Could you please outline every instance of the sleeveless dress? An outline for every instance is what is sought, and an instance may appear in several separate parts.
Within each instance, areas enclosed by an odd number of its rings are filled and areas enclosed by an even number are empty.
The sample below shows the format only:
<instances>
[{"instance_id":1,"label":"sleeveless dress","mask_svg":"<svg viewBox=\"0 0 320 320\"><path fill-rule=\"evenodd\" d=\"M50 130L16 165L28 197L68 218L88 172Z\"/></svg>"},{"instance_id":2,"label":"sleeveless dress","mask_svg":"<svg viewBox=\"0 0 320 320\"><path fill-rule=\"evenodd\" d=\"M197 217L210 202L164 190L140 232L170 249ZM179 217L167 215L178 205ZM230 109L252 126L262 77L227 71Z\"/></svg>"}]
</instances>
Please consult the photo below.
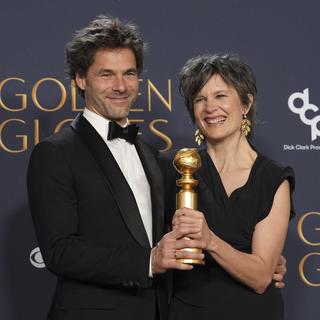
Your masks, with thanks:
<instances>
[{"instance_id":1,"label":"sleeveless dress","mask_svg":"<svg viewBox=\"0 0 320 320\"><path fill-rule=\"evenodd\" d=\"M251 253L251 244L255 225L269 214L273 203L274 196L279 186L286 178L289 182L292 194L294 187L294 171L289 167L283 167L259 153L253 165L247 182L241 187L236 189L228 198L218 172L206 150L202 148L199 152L202 160L202 168L193 176L200 181L197 188L198 196L198 210L203 212L210 228L221 238L238 250L247 253ZM272 282L264 294L258 294L232 277L218 265L208 253L205 258L206 266L197 266L191 271L174 271L173 277L172 296L170 306L170 319L175 320L207 320L233 320L237 319L244 320L283 320L283 302L281 292ZM171 213L167 218L169 223L174 212L175 193L174 180L178 177L167 163L165 173L167 196L167 212ZM294 215L292 204L290 218Z\"/></svg>"}]
</instances>

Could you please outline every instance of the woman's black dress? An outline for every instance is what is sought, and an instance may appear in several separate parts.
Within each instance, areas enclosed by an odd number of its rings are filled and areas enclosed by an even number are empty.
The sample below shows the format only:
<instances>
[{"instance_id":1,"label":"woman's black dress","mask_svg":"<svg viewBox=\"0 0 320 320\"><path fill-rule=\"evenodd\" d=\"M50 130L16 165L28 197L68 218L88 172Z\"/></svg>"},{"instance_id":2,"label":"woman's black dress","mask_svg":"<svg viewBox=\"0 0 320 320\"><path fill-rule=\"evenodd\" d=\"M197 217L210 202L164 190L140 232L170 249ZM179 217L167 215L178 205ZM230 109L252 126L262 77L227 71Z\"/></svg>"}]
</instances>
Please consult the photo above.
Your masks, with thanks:
<instances>
[{"instance_id":1,"label":"woman's black dress","mask_svg":"<svg viewBox=\"0 0 320 320\"><path fill-rule=\"evenodd\" d=\"M260 154L256 158L246 184L236 190L228 197L216 168L206 150L202 149L199 153L202 161L202 168L193 176L200 181L197 188L198 196L198 210L204 213L209 227L218 236L230 244L236 249L251 254L251 244L255 225L267 216L271 209L274 196L279 186L285 179L289 180L291 192L294 188L294 171L289 167L282 167L275 162ZM283 319L283 303L280 289L276 288L273 283L268 287L264 294L258 294L232 277L213 260L211 256L206 255L205 266L197 266L191 271L174 271L171 305L171 319L180 320L203 320L207 319L218 320L233 320L237 319L250 320L278 320ZM168 160L163 160L162 165L165 174L168 222L170 222L174 212L176 187L174 180L178 177ZM295 215L291 206L291 216Z\"/></svg>"}]
</instances>

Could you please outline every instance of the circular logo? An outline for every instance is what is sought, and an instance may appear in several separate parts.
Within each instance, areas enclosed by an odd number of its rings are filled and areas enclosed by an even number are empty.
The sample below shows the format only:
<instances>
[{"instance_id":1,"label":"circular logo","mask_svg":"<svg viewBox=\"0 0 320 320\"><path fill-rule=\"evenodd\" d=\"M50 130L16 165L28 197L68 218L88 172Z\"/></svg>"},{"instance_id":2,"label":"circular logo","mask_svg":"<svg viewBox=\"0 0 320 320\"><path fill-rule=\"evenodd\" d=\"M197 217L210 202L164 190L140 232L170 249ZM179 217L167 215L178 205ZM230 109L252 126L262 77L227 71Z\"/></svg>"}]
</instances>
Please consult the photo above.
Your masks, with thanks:
<instances>
[{"instance_id":1,"label":"circular logo","mask_svg":"<svg viewBox=\"0 0 320 320\"><path fill-rule=\"evenodd\" d=\"M29 258L30 258L30 262L34 267L39 268L45 268L45 264L43 260L41 252L39 247L35 247L31 252Z\"/></svg>"}]
</instances>

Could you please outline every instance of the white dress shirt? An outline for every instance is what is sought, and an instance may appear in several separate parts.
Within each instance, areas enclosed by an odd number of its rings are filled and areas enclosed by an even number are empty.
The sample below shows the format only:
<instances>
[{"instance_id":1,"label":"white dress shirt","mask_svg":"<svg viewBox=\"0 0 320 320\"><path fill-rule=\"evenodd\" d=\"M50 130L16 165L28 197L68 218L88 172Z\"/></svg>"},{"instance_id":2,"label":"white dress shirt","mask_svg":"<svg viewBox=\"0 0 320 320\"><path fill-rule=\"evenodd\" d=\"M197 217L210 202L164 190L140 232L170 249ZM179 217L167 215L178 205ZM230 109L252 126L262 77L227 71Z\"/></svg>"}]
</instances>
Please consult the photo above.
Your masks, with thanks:
<instances>
[{"instance_id":1,"label":"white dress shirt","mask_svg":"<svg viewBox=\"0 0 320 320\"><path fill-rule=\"evenodd\" d=\"M147 178L136 149L134 145L123 139L118 138L111 140L107 140L109 125L110 121L99 115L85 108L83 115L95 129L106 143L121 170L133 193L147 234L151 247L153 246L152 231L152 207L150 187Z\"/></svg>"}]
</instances>

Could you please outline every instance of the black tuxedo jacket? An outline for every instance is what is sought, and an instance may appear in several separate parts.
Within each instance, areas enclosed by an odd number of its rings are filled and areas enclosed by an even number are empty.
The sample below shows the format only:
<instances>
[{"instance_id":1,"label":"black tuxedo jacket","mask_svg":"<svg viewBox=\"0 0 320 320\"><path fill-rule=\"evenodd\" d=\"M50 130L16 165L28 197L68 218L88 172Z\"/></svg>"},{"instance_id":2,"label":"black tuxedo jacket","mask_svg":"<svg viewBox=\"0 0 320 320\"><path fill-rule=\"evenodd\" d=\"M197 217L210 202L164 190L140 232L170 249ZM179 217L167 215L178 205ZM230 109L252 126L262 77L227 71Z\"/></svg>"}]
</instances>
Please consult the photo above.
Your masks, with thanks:
<instances>
[{"instance_id":1,"label":"black tuxedo jacket","mask_svg":"<svg viewBox=\"0 0 320 320\"><path fill-rule=\"evenodd\" d=\"M134 196L127 182L108 147L96 131L83 116L79 115L69 127L41 142L35 147L30 160L27 181L30 207L40 248L47 268L58 277L56 289L48 318L56 320L61 319L67 320L134 319L144 319L149 320L157 318L166 319L167 303L163 277L149 278L149 261L151 249ZM138 138L135 145L151 188L153 229L154 244L159 241L164 231L164 201L162 177L154 153Z\"/></svg>"}]
</instances>

